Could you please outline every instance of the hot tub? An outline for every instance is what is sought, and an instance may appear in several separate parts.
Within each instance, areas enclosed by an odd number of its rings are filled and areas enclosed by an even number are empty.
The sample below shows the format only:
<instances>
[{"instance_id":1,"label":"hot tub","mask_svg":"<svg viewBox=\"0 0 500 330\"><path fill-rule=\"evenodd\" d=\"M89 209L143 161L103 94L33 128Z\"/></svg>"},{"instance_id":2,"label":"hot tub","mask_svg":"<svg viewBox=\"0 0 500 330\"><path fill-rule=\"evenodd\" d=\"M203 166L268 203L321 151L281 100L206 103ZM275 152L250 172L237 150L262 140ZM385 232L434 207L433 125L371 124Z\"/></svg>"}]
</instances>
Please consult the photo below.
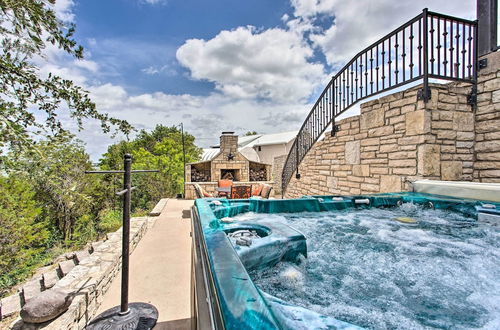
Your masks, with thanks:
<instances>
[{"instance_id":1,"label":"hot tub","mask_svg":"<svg viewBox=\"0 0 500 330\"><path fill-rule=\"evenodd\" d=\"M498 328L500 321L500 224L497 220L500 214L500 204L419 193L399 193L356 196L308 196L293 200L196 200L193 210L194 256L194 297L198 328L263 329L358 329L363 327L379 329L472 328Z\"/></svg>"}]
</instances>

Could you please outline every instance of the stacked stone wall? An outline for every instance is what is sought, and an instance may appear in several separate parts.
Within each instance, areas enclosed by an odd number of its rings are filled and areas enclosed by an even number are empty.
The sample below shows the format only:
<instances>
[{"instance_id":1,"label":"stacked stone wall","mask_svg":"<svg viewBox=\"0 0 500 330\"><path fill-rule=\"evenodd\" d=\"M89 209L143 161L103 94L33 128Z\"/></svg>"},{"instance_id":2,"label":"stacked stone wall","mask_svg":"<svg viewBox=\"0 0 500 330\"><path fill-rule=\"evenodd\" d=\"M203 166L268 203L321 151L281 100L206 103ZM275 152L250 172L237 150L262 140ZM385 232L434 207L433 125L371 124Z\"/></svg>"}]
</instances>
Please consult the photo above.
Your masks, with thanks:
<instances>
[{"instance_id":1,"label":"stacked stone wall","mask_svg":"<svg viewBox=\"0 0 500 330\"><path fill-rule=\"evenodd\" d=\"M500 183L500 52L495 52L484 57L487 61L487 67L479 71L478 84L478 100L477 109L475 113L475 154L476 156L474 164L474 181L483 182L491 182Z\"/></svg>"},{"instance_id":2,"label":"stacked stone wall","mask_svg":"<svg viewBox=\"0 0 500 330\"><path fill-rule=\"evenodd\" d=\"M471 106L467 104L467 96L471 90L471 85L463 83L431 84L431 100L425 103L417 98L417 92L423 86L417 86L405 91L395 93L361 105L361 114L338 122L340 130L333 138L328 131L323 140L316 143L299 166L300 180L293 177L288 186L285 197L298 197L303 195L324 194L356 194L403 191L411 189L409 182L420 179L449 180L472 180L474 169L474 114Z\"/></svg>"}]
</instances>

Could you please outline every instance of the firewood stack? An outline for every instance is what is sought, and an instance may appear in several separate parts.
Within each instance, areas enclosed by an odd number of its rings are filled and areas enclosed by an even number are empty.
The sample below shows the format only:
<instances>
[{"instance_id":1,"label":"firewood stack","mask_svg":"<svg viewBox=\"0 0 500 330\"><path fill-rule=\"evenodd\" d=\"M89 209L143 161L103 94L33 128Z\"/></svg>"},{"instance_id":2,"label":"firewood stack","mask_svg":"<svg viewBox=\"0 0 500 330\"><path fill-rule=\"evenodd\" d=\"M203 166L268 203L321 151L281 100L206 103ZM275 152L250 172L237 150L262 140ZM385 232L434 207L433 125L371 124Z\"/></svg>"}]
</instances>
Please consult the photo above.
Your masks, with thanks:
<instances>
[{"instance_id":1,"label":"firewood stack","mask_svg":"<svg viewBox=\"0 0 500 330\"><path fill-rule=\"evenodd\" d=\"M210 172L208 171L201 171L195 168L192 168L191 177L192 182L209 182L210 180Z\"/></svg>"},{"instance_id":2,"label":"firewood stack","mask_svg":"<svg viewBox=\"0 0 500 330\"><path fill-rule=\"evenodd\" d=\"M250 168L250 181L266 181L267 179L267 172L265 168L256 169L254 168Z\"/></svg>"}]
</instances>

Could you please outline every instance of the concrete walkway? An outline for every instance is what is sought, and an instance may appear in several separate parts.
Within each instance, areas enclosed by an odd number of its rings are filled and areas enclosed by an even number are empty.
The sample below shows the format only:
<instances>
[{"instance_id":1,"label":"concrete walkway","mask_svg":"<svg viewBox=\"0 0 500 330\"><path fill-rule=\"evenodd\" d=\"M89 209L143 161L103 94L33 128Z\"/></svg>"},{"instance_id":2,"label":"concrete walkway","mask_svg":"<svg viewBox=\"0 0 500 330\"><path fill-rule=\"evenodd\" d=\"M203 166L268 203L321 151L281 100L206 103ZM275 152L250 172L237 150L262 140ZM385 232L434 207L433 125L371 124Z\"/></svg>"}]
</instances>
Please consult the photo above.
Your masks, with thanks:
<instances>
[{"instance_id":1,"label":"concrete walkway","mask_svg":"<svg viewBox=\"0 0 500 330\"><path fill-rule=\"evenodd\" d=\"M159 310L159 318L154 330L175 329L190 329L191 306L190 301L191 246L191 239L190 234L191 228L189 214L183 211L189 210L193 204L193 200L182 200L170 199L156 221L139 243L130 258L130 271L129 302L144 302L153 304ZM97 314L120 304L121 273L115 279L107 292Z\"/></svg>"}]
</instances>

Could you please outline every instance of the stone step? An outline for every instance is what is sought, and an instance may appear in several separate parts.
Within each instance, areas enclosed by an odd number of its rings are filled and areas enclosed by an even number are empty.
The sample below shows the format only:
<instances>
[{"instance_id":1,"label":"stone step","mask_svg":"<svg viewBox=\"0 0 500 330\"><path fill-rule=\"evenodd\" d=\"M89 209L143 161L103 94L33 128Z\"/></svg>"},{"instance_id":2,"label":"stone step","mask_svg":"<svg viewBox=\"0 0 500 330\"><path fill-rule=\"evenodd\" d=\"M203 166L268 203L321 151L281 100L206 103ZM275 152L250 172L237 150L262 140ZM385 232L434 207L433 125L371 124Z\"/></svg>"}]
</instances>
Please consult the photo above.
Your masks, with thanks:
<instances>
[{"instance_id":1,"label":"stone step","mask_svg":"<svg viewBox=\"0 0 500 330\"><path fill-rule=\"evenodd\" d=\"M21 309L21 299L19 294L15 294L1 299L0 304L0 320L4 318L12 315L20 311Z\"/></svg>"},{"instance_id":2,"label":"stone step","mask_svg":"<svg viewBox=\"0 0 500 330\"><path fill-rule=\"evenodd\" d=\"M50 289L51 288L56 284L59 279L59 277L57 269L53 269L53 270L46 272L42 274L42 281L44 290Z\"/></svg>"},{"instance_id":3,"label":"stone step","mask_svg":"<svg viewBox=\"0 0 500 330\"><path fill-rule=\"evenodd\" d=\"M166 198L160 200L149 214L149 216L159 216L167 204L168 198Z\"/></svg>"},{"instance_id":4,"label":"stone step","mask_svg":"<svg viewBox=\"0 0 500 330\"><path fill-rule=\"evenodd\" d=\"M90 256L90 254L88 250L86 249L84 250L83 250L75 252L74 257L76 259L76 263L78 264L84 259Z\"/></svg>"},{"instance_id":5,"label":"stone step","mask_svg":"<svg viewBox=\"0 0 500 330\"><path fill-rule=\"evenodd\" d=\"M75 260L73 259L69 260L68 260L61 262L59 262L58 267L60 273L60 277L62 277L68 274L76 265Z\"/></svg>"},{"instance_id":6,"label":"stone step","mask_svg":"<svg viewBox=\"0 0 500 330\"><path fill-rule=\"evenodd\" d=\"M23 305L30 299L42 292L42 285L41 278L36 278L24 284L20 290L21 305Z\"/></svg>"}]
</instances>

